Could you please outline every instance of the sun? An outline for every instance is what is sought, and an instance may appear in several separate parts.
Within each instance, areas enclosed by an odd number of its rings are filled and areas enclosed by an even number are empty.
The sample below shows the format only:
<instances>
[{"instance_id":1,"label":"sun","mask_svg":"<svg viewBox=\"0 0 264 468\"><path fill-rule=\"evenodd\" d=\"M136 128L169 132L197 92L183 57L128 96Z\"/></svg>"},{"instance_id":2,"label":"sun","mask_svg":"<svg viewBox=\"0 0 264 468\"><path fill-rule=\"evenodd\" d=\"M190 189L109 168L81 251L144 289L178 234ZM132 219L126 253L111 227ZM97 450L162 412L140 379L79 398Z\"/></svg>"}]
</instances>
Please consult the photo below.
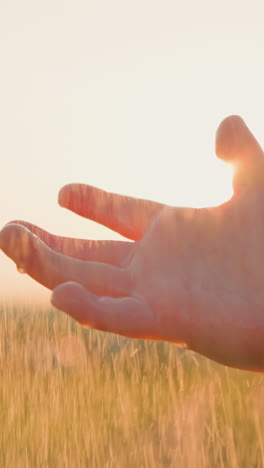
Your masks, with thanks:
<instances>
[{"instance_id":1,"label":"sun","mask_svg":"<svg viewBox=\"0 0 264 468\"><path fill-rule=\"evenodd\" d=\"M199 163L189 160L174 167L174 170L166 172L166 176L153 191L153 199L160 202L174 206L185 206L201 208L202 207L217 206L225 202L232 197L233 193L232 186L232 171L231 167L216 158L212 160L200 158Z\"/></svg>"},{"instance_id":2,"label":"sun","mask_svg":"<svg viewBox=\"0 0 264 468\"><path fill-rule=\"evenodd\" d=\"M195 186L193 191L190 190L187 201L189 206L202 207L217 206L225 202L232 197L233 193L232 184L232 167L218 160L216 160L209 165L211 166L202 167L197 176L197 183Z\"/></svg>"}]
</instances>

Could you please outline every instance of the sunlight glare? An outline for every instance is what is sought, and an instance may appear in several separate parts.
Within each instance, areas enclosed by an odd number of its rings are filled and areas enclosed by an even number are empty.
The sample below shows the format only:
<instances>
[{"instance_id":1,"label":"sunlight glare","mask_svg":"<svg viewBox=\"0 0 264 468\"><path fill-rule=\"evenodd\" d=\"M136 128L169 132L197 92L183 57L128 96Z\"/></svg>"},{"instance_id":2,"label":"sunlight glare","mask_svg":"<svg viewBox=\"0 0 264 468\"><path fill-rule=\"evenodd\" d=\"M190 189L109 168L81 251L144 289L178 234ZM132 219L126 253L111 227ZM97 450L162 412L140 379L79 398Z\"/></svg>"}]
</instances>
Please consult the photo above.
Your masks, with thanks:
<instances>
[{"instance_id":1,"label":"sunlight glare","mask_svg":"<svg viewBox=\"0 0 264 468\"><path fill-rule=\"evenodd\" d=\"M198 187L196 187L194 192L190 191L188 202L189 206L202 207L216 206L225 202L232 197L233 193L232 186L232 168L218 160L215 160L211 167L201 172L198 178Z\"/></svg>"},{"instance_id":2,"label":"sunlight glare","mask_svg":"<svg viewBox=\"0 0 264 468\"><path fill-rule=\"evenodd\" d=\"M219 205L225 202L232 197L233 192L232 187L232 171L231 167L218 160L209 161L206 159L200 159L199 164L192 165L191 170L188 164L182 165L180 172L176 173L172 171L166 174L166 182L156 188L153 199L174 206L178 206L195 207L199 208Z\"/></svg>"}]
</instances>

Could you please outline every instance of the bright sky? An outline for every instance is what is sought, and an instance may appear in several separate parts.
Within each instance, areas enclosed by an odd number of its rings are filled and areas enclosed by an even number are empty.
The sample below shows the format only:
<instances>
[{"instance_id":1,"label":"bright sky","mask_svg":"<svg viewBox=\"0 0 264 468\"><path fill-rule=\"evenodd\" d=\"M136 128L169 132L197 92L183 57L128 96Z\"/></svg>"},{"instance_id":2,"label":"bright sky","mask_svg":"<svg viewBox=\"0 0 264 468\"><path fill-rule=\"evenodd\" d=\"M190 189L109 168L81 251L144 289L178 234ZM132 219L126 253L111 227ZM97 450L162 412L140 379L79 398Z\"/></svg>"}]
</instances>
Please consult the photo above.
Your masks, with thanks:
<instances>
[{"instance_id":1,"label":"bright sky","mask_svg":"<svg viewBox=\"0 0 264 468\"><path fill-rule=\"evenodd\" d=\"M162 0L46 0L42 2L34 0L0 2L0 136L1 172L0 195L0 228L11 219L26 219L54 233L77 237L118 239L117 234L57 207L57 193L60 187L69 182L89 183L111 191L165 202L170 204L199 206L219 204L231 195L230 173L214 156L214 136L217 125L229 114L241 114L263 145L264 141L264 66L263 57L264 35L264 0ZM51 293L25 276L19 275L11 261L0 252L0 300L13 294L25 299L41 297L48 302Z\"/></svg>"}]
</instances>

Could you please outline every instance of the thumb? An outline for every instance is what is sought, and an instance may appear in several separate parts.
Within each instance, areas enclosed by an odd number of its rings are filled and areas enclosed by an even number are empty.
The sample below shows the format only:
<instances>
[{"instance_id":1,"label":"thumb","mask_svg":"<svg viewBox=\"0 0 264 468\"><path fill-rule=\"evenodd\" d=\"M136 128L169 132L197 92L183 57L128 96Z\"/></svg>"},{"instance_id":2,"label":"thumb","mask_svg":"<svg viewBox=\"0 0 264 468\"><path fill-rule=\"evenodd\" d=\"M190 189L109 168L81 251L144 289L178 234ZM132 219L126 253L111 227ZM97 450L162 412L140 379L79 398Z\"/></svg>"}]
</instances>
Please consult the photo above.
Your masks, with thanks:
<instances>
[{"instance_id":1,"label":"thumb","mask_svg":"<svg viewBox=\"0 0 264 468\"><path fill-rule=\"evenodd\" d=\"M219 158L233 165L234 169L233 183L234 193L246 187L262 184L264 185L264 154L261 147L240 116L232 115L222 121L216 133L216 153Z\"/></svg>"}]
</instances>

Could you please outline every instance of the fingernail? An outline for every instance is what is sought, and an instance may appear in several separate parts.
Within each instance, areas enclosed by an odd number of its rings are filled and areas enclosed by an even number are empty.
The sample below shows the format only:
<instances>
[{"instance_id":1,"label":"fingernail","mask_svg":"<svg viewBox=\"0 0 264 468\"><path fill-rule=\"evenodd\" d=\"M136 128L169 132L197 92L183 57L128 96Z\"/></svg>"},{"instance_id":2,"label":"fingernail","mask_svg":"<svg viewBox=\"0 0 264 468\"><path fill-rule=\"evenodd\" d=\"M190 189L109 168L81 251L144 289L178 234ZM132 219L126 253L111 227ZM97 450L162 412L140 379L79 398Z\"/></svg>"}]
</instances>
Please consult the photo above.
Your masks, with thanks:
<instances>
[{"instance_id":1,"label":"fingernail","mask_svg":"<svg viewBox=\"0 0 264 468\"><path fill-rule=\"evenodd\" d=\"M221 159L228 161L234 159L237 155L239 151L241 144L241 136L243 136L243 133L246 126L243 120L239 115L233 115L226 118L220 125L217 132L216 139L216 152Z\"/></svg>"}]
</instances>

